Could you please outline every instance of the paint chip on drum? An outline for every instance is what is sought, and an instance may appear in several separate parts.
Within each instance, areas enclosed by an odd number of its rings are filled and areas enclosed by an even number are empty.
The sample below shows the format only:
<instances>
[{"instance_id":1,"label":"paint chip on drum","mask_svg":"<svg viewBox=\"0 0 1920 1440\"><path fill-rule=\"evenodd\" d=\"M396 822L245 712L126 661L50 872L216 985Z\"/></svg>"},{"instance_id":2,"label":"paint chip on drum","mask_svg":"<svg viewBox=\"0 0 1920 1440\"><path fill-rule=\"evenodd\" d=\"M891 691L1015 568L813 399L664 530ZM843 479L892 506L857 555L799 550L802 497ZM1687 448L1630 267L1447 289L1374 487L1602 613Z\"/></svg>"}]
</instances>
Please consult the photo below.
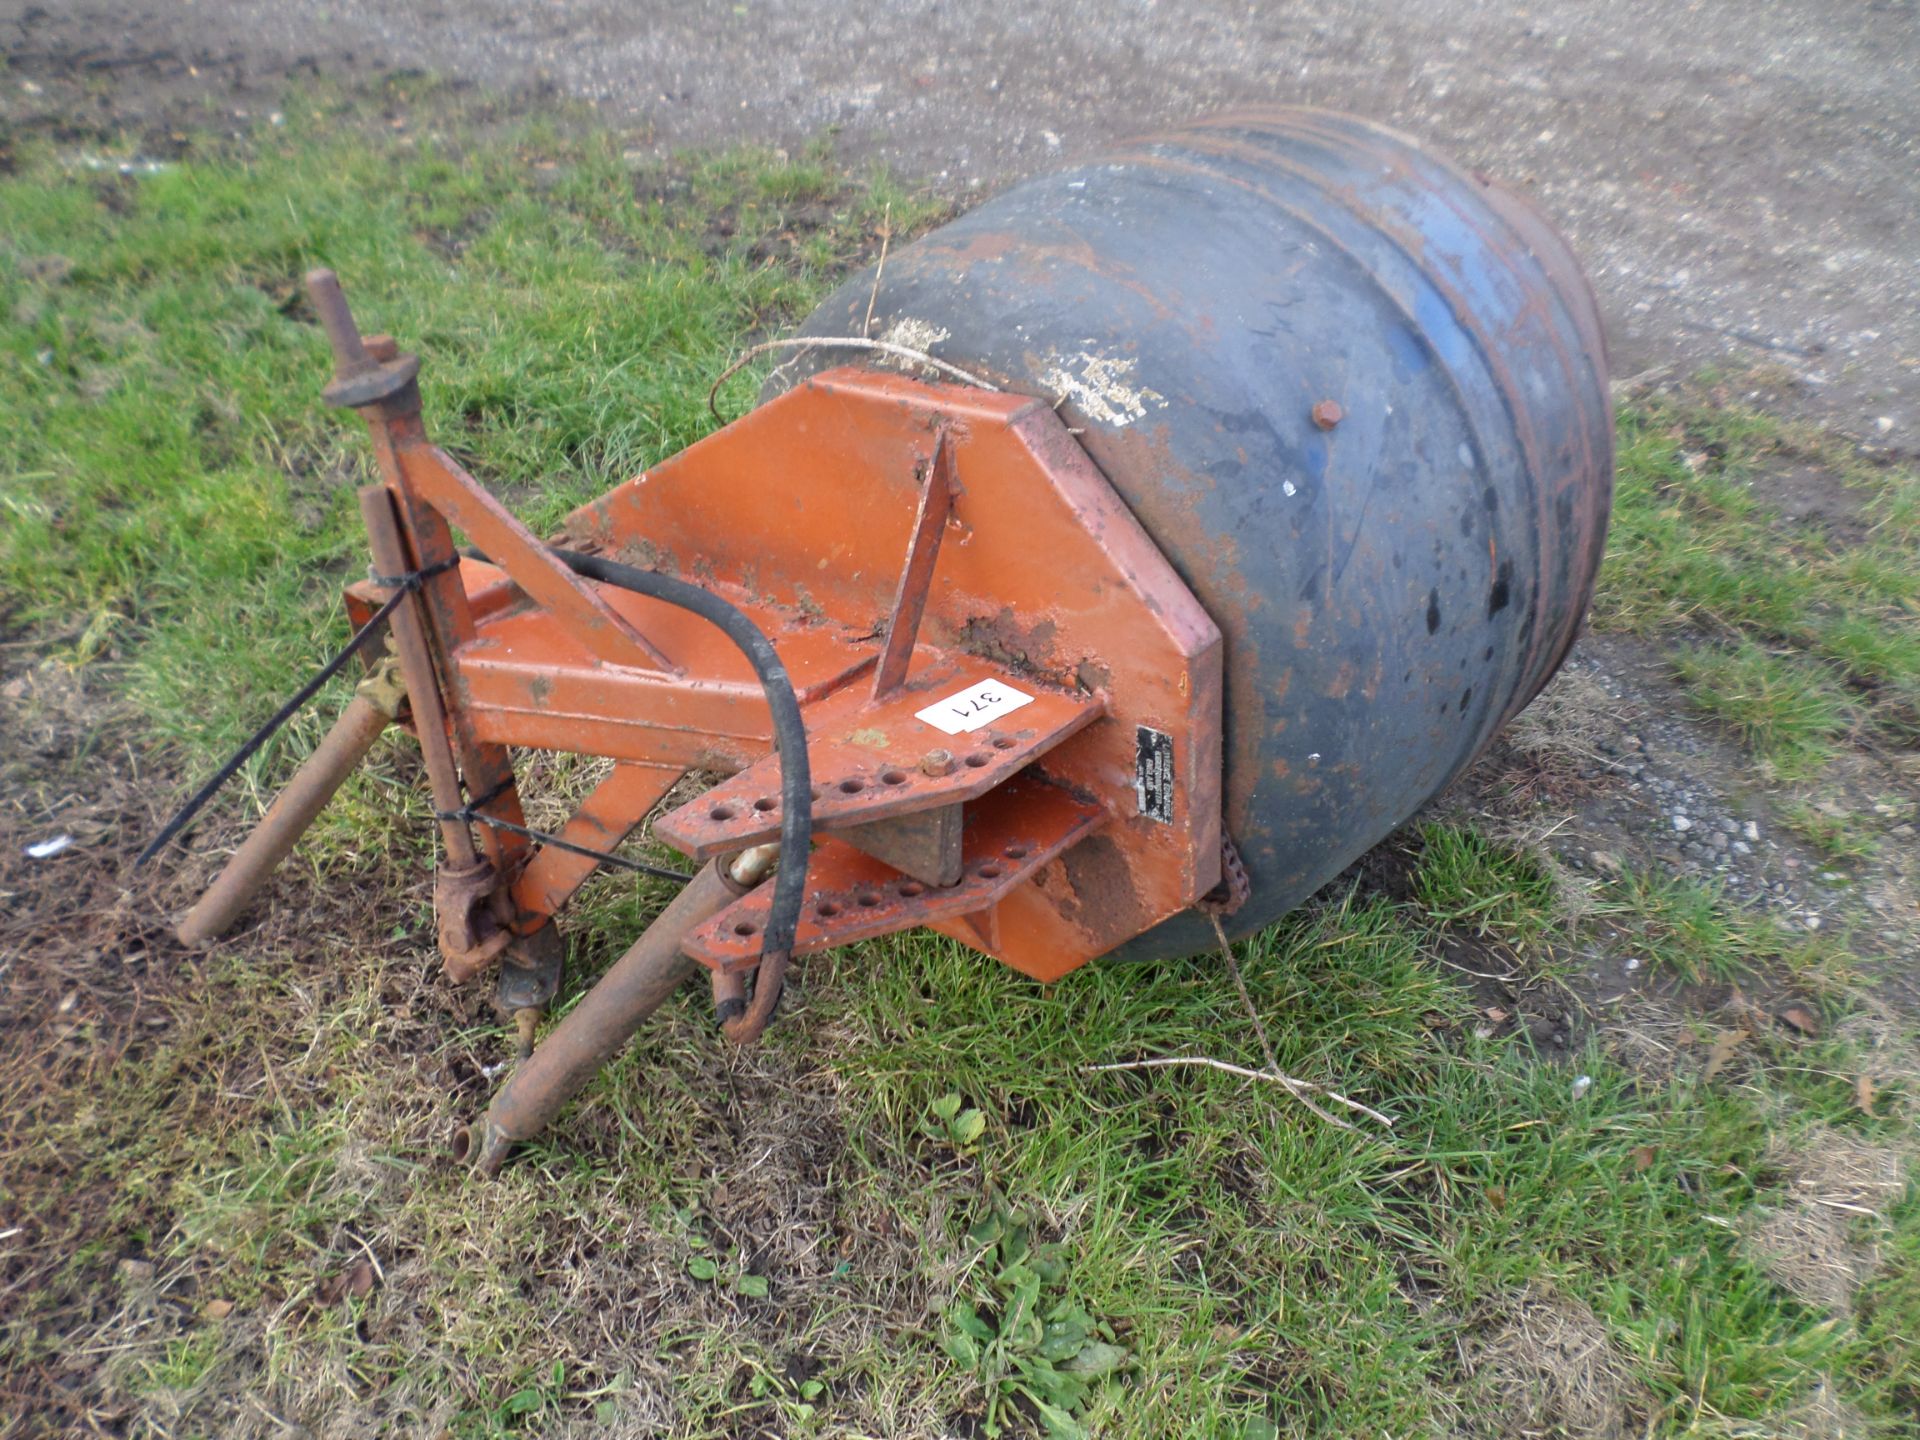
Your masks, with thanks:
<instances>
[{"instance_id":1,"label":"paint chip on drum","mask_svg":"<svg viewBox=\"0 0 1920 1440\"><path fill-rule=\"evenodd\" d=\"M1088 419L1119 429L1146 416L1149 406L1164 409L1168 405L1164 395L1131 381L1138 362L1132 358L1105 357L1086 352L1073 356L1056 356L1049 368L1042 373L1040 382L1061 398L1073 401Z\"/></svg>"},{"instance_id":2,"label":"paint chip on drum","mask_svg":"<svg viewBox=\"0 0 1920 1440\"><path fill-rule=\"evenodd\" d=\"M902 316L895 319L880 337L881 342L928 354L941 342L950 338L951 331L926 320L909 316ZM901 358L883 355L880 363L893 363L905 369L914 363Z\"/></svg>"}]
</instances>

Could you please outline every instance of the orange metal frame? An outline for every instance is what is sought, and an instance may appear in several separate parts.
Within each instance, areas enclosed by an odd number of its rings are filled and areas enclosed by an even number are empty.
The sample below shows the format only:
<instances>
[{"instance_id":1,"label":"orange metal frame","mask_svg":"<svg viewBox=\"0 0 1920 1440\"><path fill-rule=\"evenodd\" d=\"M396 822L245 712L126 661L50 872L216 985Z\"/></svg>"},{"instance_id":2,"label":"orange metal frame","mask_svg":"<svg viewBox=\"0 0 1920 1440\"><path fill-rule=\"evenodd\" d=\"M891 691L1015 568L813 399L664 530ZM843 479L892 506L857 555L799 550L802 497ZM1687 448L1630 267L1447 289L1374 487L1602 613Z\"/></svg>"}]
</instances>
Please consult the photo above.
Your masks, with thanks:
<instances>
[{"instance_id":1,"label":"orange metal frame","mask_svg":"<svg viewBox=\"0 0 1920 1440\"><path fill-rule=\"evenodd\" d=\"M1190 906L1221 878L1222 644L1217 628L1050 408L1037 400L850 368L819 375L572 514L555 543L689 579L730 599L769 635L790 675L806 721L816 837L797 953L926 923L1043 981L1057 977ZM581 579L423 432L413 396L362 407L418 569L455 558L453 530L464 532L492 563L465 560L426 581L423 599L455 753L479 812L521 824L510 750L526 747L608 756L619 762L561 833L571 842L605 850L628 834L688 769L715 770L733 777L655 823L654 834L695 857L727 853L777 838L780 794L766 699L747 661L707 622L666 604ZM595 861L483 826L488 857L510 884L512 927L523 936L541 928L594 870ZM768 897L756 890L695 931L688 947L704 964L729 971L755 965ZM964 696L979 720L922 718L922 712ZM357 622L383 593L369 584L348 591ZM928 874L916 855L956 858L957 873Z\"/></svg>"}]
</instances>

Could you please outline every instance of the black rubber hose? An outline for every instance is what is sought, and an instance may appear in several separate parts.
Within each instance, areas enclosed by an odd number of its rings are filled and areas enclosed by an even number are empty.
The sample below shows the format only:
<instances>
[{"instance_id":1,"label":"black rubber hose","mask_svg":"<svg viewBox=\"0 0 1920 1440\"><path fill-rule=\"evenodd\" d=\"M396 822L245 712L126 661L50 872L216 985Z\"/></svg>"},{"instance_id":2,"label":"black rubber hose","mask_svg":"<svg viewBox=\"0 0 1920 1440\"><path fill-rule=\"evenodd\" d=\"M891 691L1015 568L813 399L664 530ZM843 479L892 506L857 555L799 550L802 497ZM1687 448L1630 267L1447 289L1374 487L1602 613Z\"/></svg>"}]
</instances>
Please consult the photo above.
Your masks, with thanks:
<instances>
[{"instance_id":1,"label":"black rubber hose","mask_svg":"<svg viewBox=\"0 0 1920 1440\"><path fill-rule=\"evenodd\" d=\"M669 603L696 614L722 630L750 661L764 690L771 714L781 774L781 845L768 922L763 936L762 955L791 953L804 896L811 840L812 789L804 726L791 680L772 644L753 622L726 600L694 584L640 568L556 547L552 553L582 577Z\"/></svg>"}]
</instances>

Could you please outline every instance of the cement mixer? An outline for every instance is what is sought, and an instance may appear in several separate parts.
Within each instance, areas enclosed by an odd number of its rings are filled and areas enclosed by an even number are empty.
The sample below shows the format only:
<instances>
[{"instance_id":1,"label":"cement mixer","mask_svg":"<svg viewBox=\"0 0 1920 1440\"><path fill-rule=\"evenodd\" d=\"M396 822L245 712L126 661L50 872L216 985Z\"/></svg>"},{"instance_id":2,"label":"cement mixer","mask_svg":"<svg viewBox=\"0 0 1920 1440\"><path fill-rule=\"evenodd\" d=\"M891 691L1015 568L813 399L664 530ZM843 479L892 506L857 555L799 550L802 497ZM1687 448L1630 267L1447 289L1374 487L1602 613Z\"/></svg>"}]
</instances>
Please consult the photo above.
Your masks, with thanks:
<instances>
[{"instance_id":1,"label":"cement mixer","mask_svg":"<svg viewBox=\"0 0 1920 1440\"><path fill-rule=\"evenodd\" d=\"M706 970L721 1031L742 1044L764 1032L795 957L923 926L1047 983L1100 958L1185 955L1270 924L1392 831L1459 773L1552 676L1577 634L1599 564L1611 494L1611 417L1602 332L1592 296L1563 240L1518 196L1374 124L1321 111L1273 110L1215 118L1015 187L848 282L801 327L757 408L573 513L555 536L537 537L423 432L418 358L359 330L332 273L308 277L337 365L325 398L365 418L384 482L361 492L373 567L347 594L355 639L303 695L359 655L369 668L346 712L178 930L202 945L237 922L279 860L390 723L417 737L445 850L435 889L439 949L454 982L496 973L497 1000L522 1026L521 1063L456 1149L487 1174L542 1127L690 973ZM562 973L555 915L604 867L670 873L684 888L560 1023L537 1035ZM536 749L605 757L613 766L559 830L529 826L516 787L515 756ZM676 873L618 849L688 774L724 777L649 827L699 868Z\"/></svg>"}]
</instances>

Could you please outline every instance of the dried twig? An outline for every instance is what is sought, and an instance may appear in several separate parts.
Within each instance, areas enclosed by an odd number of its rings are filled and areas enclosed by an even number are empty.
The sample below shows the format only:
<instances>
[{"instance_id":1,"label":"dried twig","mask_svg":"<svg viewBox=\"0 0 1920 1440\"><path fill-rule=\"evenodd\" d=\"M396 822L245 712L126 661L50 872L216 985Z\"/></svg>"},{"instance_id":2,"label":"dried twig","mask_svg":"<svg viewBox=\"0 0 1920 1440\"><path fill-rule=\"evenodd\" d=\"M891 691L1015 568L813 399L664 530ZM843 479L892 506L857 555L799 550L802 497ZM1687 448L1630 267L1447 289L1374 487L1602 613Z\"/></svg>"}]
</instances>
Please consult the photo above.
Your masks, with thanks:
<instances>
[{"instance_id":1,"label":"dried twig","mask_svg":"<svg viewBox=\"0 0 1920 1440\"><path fill-rule=\"evenodd\" d=\"M1244 981L1230 943L1218 914L1208 911L1209 916L1221 954L1226 963L1237 991L1252 1023L1269 1071L1277 1075L1281 1074L1273 1046Z\"/></svg>"},{"instance_id":2,"label":"dried twig","mask_svg":"<svg viewBox=\"0 0 1920 1440\"><path fill-rule=\"evenodd\" d=\"M882 243L866 314L861 333L865 336L870 334L879 290L881 285L889 247L891 230L890 223L891 206L889 201L885 208L881 230Z\"/></svg>"},{"instance_id":3,"label":"dried twig","mask_svg":"<svg viewBox=\"0 0 1920 1440\"><path fill-rule=\"evenodd\" d=\"M1280 1073L1248 1068L1204 1056L1175 1056L1135 1061L1085 1065L1080 1068L1085 1073L1139 1070L1180 1066L1196 1066L1214 1069L1245 1078L1280 1084L1317 1115L1340 1128L1351 1130L1357 1127L1323 1110L1308 1098L1308 1094L1317 1094L1366 1116L1389 1128L1394 1124L1392 1118L1361 1103L1312 1083Z\"/></svg>"},{"instance_id":4,"label":"dried twig","mask_svg":"<svg viewBox=\"0 0 1920 1440\"><path fill-rule=\"evenodd\" d=\"M1326 1111L1310 1097L1316 1095L1368 1117L1390 1129L1394 1122L1389 1116L1320 1085L1285 1074L1278 1066L1276 1053L1244 981L1230 943L1218 916L1209 914L1219 947L1256 1034L1266 1063L1266 1070L1258 1071L1203 1056L1183 1056L1082 1066L1083 1072L1102 1072L1186 1066L1202 1066L1241 1076L1280 1084L1309 1111L1337 1128L1355 1130L1355 1125Z\"/></svg>"},{"instance_id":5,"label":"dried twig","mask_svg":"<svg viewBox=\"0 0 1920 1440\"><path fill-rule=\"evenodd\" d=\"M721 373L710 389L708 401L710 411L716 420L725 423L717 408L716 399L719 388L743 367L761 355L776 350L824 347L857 349L880 353L928 367L961 382L992 392L998 392L1000 387L980 377L919 350L890 342L861 337L800 337L770 340L754 345L744 352Z\"/></svg>"}]
</instances>

